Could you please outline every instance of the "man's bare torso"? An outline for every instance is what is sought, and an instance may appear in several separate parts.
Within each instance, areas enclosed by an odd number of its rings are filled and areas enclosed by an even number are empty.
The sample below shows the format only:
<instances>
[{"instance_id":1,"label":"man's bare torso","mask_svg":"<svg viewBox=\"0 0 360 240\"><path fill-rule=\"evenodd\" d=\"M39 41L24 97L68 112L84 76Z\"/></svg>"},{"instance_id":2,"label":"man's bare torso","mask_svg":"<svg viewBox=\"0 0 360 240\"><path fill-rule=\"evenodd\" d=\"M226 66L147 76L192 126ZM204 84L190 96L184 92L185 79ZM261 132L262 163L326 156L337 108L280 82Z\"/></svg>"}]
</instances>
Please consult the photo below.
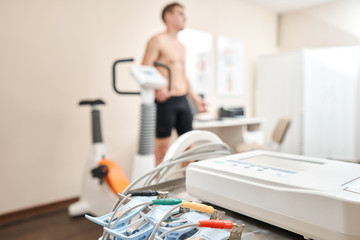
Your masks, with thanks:
<instances>
[{"instance_id":1,"label":"man's bare torso","mask_svg":"<svg viewBox=\"0 0 360 240\"><path fill-rule=\"evenodd\" d=\"M171 73L171 96L180 96L188 94L188 87L185 74L185 65L184 67L185 59L185 50L184 46L180 43L178 39L169 36L165 33L161 33L155 36L160 43L159 55L157 61L166 65L170 67ZM158 69L166 79L168 79L168 75L167 71L163 68L159 67Z\"/></svg>"}]
</instances>

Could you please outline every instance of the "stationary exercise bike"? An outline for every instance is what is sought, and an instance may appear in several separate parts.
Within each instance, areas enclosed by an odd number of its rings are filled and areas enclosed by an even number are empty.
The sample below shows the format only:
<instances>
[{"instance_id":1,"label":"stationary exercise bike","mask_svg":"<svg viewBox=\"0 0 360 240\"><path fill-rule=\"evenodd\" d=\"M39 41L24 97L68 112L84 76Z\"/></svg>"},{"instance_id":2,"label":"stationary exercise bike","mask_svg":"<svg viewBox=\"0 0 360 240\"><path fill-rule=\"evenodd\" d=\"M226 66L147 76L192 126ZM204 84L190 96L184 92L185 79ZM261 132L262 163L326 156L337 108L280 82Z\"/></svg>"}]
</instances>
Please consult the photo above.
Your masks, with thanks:
<instances>
[{"instance_id":1,"label":"stationary exercise bike","mask_svg":"<svg viewBox=\"0 0 360 240\"><path fill-rule=\"evenodd\" d=\"M100 99L96 100L86 100L80 101L79 105L84 106L88 105L92 107L91 117L92 121L92 142L93 152L87 163L86 161L85 171L83 175L82 187L79 201L69 206L68 211L71 216L78 216L87 213L97 216L103 215L110 210L117 199L117 194L125 189L130 184L122 168L115 162L110 159L106 158L107 155L105 146L102 137L100 119L100 111L98 108L99 105L103 105L106 103Z\"/></svg>"}]
</instances>

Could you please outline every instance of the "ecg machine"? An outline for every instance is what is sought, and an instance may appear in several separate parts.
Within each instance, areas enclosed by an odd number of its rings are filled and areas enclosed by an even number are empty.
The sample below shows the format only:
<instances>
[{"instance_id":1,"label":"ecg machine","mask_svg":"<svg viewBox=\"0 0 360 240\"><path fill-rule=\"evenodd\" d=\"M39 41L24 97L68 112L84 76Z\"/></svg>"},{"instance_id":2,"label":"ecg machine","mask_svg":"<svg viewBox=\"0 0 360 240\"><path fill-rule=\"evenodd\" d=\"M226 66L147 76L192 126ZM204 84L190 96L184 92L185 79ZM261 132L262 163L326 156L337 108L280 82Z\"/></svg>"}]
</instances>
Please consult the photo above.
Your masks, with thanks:
<instances>
[{"instance_id":1,"label":"ecg machine","mask_svg":"<svg viewBox=\"0 0 360 240\"><path fill-rule=\"evenodd\" d=\"M254 218L302 235L307 239L336 240L360 240L360 164L337 161L266 151L252 151L193 163L188 166L186 176L186 190L188 194L202 200Z\"/></svg>"}]
</instances>

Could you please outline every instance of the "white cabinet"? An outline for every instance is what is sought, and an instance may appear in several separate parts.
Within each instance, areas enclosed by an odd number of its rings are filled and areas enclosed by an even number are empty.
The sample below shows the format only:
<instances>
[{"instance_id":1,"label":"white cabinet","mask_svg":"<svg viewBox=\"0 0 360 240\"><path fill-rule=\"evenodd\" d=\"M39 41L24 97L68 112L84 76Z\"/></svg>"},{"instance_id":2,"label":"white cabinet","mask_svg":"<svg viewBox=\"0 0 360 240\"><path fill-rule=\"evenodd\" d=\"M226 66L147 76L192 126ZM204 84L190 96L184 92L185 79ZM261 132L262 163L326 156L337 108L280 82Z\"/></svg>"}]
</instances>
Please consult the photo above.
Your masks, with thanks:
<instances>
[{"instance_id":1,"label":"white cabinet","mask_svg":"<svg viewBox=\"0 0 360 240\"><path fill-rule=\"evenodd\" d=\"M281 151L285 152L332 159L351 161L360 161L360 99L359 95L360 65L360 47L343 47L306 49L298 51L260 57L257 66L256 95L256 114L267 119L264 127L265 135L270 142L271 132L278 118L285 115L291 117L292 122L281 149Z\"/></svg>"}]
</instances>

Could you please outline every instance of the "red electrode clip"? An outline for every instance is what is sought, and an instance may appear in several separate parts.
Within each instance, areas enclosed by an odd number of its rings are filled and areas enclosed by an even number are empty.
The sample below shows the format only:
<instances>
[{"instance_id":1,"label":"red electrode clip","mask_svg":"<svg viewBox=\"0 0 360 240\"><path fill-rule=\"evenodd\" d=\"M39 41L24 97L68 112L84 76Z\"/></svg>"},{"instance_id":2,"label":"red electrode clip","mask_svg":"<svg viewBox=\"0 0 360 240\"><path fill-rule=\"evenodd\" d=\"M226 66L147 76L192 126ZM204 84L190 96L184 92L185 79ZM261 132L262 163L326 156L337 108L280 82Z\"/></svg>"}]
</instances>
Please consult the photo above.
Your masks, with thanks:
<instances>
[{"instance_id":1,"label":"red electrode clip","mask_svg":"<svg viewBox=\"0 0 360 240\"><path fill-rule=\"evenodd\" d=\"M232 229L234 225L232 221L228 220L201 220L203 221L199 221L199 227L207 227L211 228L226 229Z\"/></svg>"}]
</instances>

